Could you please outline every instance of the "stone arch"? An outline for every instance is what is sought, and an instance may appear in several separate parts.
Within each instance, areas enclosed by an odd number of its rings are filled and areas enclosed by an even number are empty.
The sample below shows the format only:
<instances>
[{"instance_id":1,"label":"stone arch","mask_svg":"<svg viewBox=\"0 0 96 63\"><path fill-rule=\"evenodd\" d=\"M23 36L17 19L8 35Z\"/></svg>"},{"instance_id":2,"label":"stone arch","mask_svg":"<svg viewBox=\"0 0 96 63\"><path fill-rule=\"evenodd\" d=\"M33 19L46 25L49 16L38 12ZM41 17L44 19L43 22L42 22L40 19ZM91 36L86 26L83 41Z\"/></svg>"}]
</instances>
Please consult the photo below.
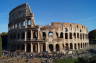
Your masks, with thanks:
<instances>
[{"instance_id":1,"label":"stone arch","mask_svg":"<svg viewBox=\"0 0 96 63\"><path fill-rule=\"evenodd\" d=\"M43 51L46 51L46 46L47 45L43 44Z\"/></svg>"},{"instance_id":2,"label":"stone arch","mask_svg":"<svg viewBox=\"0 0 96 63\"><path fill-rule=\"evenodd\" d=\"M77 49L77 46L75 42L74 47L74 49Z\"/></svg>"},{"instance_id":3,"label":"stone arch","mask_svg":"<svg viewBox=\"0 0 96 63\"><path fill-rule=\"evenodd\" d=\"M83 34L83 41L84 39L84 32Z\"/></svg>"},{"instance_id":4,"label":"stone arch","mask_svg":"<svg viewBox=\"0 0 96 63\"><path fill-rule=\"evenodd\" d=\"M67 42L65 45L67 46L65 46L66 48L64 49L69 50L69 46Z\"/></svg>"},{"instance_id":5,"label":"stone arch","mask_svg":"<svg viewBox=\"0 0 96 63\"><path fill-rule=\"evenodd\" d=\"M82 39L82 33L80 33L80 39Z\"/></svg>"},{"instance_id":6,"label":"stone arch","mask_svg":"<svg viewBox=\"0 0 96 63\"><path fill-rule=\"evenodd\" d=\"M31 31L29 29L27 32L27 40L30 40L31 38Z\"/></svg>"},{"instance_id":7,"label":"stone arch","mask_svg":"<svg viewBox=\"0 0 96 63\"><path fill-rule=\"evenodd\" d=\"M83 49L85 46L83 42L83 44Z\"/></svg>"},{"instance_id":8,"label":"stone arch","mask_svg":"<svg viewBox=\"0 0 96 63\"><path fill-rule=\"evenodd\" d=\"M31 44L29 43L27 43L27 52L31 52Z\"/></svg>"},{"instance_id":9,"label":"stone arch","mask_svg":"<svg viewBox=\"0 0 96 63\"><path fill-rule=\"evenodd\" d=\"M74 38L76 38L76 33L74 33Z\"/></svg>"},{"instance_id":10,"label":"stone arch","mask_svg":"<svg viewBox=\"0 0 96 63\"><path fill-rule=\"evenodd\" d=\"M65 39L68 39L68 33L65 33Z\"/></svg>"},{"instance_id":11,"label":"stone arch","mask_svg":"<svg viewBox=\"0 0 96 63\"><path fill-rule=\"evenodd\" d=\"M80 49L80 43L78 43L78 49Z\"/></svg>"},{"instance_id":12,"label":"stone arch","mask_svg":"<svg viewBox=\"0 0 96 63\"><path fill-rule=\"evenodd\" d=\"M60 47L59 44L56 44L56 51L60 51Z\"/></svg>"},{"instance_id":13,"label":"stone arch","mask_svg":"<svg viewBox=\"0 0 96 63\"><path fill-rule=\"evenodd\" d=\"M49 31L48 35L51 36L53 36L53 32Z\"/></svg>"},{"instance_id":14,"label":"stone arch","mask_svg":"<svg viewBox=\"0 0 96 63\"><path fill-rule=\"evenodd\" d=\"M46 38L46 32L42 32L43 34L43 40L47 39Z\"/></svg>"},{"instance_id":15,"label":"stone arch","mask_svg":"<svg viewBox=\"0 0 96 63\"><path fill-rule=\"evenodd\" d=\"M58 39L58 32L56 32L56 35Z\"/></svg>"},{"instance_id":16,"label":"stone arch","mask_svg":"<svg viewBox=\"0 0 96 63\"><path fill-rule=\"evenodd\" d=\"M33 34L33 39L37 40L38 38L38 31L34 31Z\"/></svg>"},{"instance_id":17,"label":"stone arch","mask_svg":"<svg viewBox=\"0 0 96 63\"><path fill-rule=\"evenodd\" d=\"M82 42L81 44L81 49L82 47Z\"/></svg>"},{"instance_id":18,"label":"stone arch","mask_svg":"<svg viewBox=\"0 0 96 63\"><path fill-rule=\"evenodd\" d=\"M85 47L87 47L87 44L85 42Z\"/></svg>"},{"instance_id":19,"label":"stone arch","mask_svg":"<svg viewBox=\"0 0 96 63\"><path fill-rule=\"evenodd\" d=\"M60 33L60 38L63 38L63 32Z\"/></svg>"},{"instance_id":20,"label":"stone arch","mask_svg":"<svg viewBox=\"0 0 96 63\"><path fill-rule=\"evenodd\" d=\"M77 38L79 38L79 33L77 33Z\"/></svg>"},{"instance_id":21,"label":"stone arch","mask_svg":"<svg viewBox=\"0 0 96 63\"><path fill-rule=\"evenodd\" d=\"M33 52L37 52L37 45L35 44L33 44Z\"/></svg>"},{"instance_id":22,"label":"stone arch","mask_svg":"<svg viewBox=\"0 0 96 63\"><path fill-rule=\"evenodd\" d=\"M70 49L73 49L73 45L74 44L70 43Z\"/></svg>"},{"instance_id":23,"label":"stone arch","mask_svg":"<svg viewBox=\"0 0 96 63\"><path fill-rule=\"evenodd\" d=\"M65 32L68 32L68 30L69 29L65 28Z\"/></svg>"},{"instance_id":24,"label":"stone arch","mask_svg":"<svg viewBox=\"0 0 96 63\"><path fill-rule=\"evenodd\" d=\"M49 49L52 53L54 49L53 50L53 45L51 44L49 44Z\"/></svg>"},{"instance_id":25,"label":"stone arch","mask_svg":"<svg viewBox=\"0 0 96 63\"><path fill-rule=\"evenodd\" d=\"M72 33L70 31L70 39L72 39Z\"/></svg>"}]
</instances>

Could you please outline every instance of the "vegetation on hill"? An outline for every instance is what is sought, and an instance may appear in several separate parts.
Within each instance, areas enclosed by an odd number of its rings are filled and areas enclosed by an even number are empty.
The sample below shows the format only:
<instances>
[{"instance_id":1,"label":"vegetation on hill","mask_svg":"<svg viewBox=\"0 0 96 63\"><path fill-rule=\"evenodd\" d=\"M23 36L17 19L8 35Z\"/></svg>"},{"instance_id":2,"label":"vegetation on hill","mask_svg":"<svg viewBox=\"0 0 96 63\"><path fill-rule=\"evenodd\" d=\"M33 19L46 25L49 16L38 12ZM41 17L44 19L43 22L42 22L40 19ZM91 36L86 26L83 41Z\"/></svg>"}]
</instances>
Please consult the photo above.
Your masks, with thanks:
<instances>
[{"instance_id":1,"label":"vegetation on hill","mask_svg":"<svg viewBox=\"0 0 96 63\"><path fill-rule=\"evenodd\" d=\"M2 38L0 36L0 57L2 54Z\"/></svg>"},{"instance_id":2,"label":"vegetation on hill","mask_svg":"<svg viewBox=\"0 0 96 63\"><path fill-rule=\"evenodd\" d=\"M96 63L96 56L94 56L90 58L85 57L81 57L76 59L72 58L68 58L60 59L56 59L55 58L54 63Z\"/></svg>"}]
</instances>

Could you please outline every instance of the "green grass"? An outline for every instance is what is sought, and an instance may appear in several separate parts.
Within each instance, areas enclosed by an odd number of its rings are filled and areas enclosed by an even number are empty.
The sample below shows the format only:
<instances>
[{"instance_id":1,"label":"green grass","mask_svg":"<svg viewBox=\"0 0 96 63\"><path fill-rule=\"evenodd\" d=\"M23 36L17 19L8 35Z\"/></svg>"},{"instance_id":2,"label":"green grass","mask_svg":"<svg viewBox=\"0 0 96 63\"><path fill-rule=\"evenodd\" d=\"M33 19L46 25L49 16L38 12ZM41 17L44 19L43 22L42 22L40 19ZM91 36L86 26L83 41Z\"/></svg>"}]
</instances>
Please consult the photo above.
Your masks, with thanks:
<instances>
[{"instance_id":1,"label":"green grass","mask_svg":"<svg viewBox=\"0 0 96 63\"><path fill-rule=\"evenodd\" d=\"M77 59L67 58L63 59L58 59L54 60L54 63L74 63L78 60Z\"/></svg>"}]
</instances>

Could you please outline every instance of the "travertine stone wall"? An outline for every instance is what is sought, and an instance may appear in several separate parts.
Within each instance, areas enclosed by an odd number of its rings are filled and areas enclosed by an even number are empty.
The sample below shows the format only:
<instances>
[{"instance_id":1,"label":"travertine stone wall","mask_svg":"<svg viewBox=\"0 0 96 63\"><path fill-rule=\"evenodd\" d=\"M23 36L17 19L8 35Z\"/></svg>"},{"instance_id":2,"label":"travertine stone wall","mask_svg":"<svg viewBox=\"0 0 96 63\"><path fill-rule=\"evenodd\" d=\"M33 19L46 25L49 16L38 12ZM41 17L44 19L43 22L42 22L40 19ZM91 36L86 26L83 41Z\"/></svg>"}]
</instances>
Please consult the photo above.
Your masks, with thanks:
<instances>
[{"instance_id":1,"label":"travertine stone wall","mask_svg":"<svg viewBox=\"0 0 96 63\"><path fill-rule=\"evenodd\" d=\"M67 51L71 51L83 49L87 49L89 45L88 35L88 31L86 27L84 25L72 23L64 23L56 22L49 24L51 25L42 26L36 25L34 21L34 15L31 11L30 6L29 8L28 4L24 4L17 7L10 12L9 17L9 22L8 26L9 30L8 29L9 42L10 46L9 49L12 50L16 50L14 51L19 50L25 52L37 53L41 53L47 51L49 53L54 53L52 52L61 53L65 53ZM16 17L17 16L19 17Z\"/></svg>"}]
</instances>

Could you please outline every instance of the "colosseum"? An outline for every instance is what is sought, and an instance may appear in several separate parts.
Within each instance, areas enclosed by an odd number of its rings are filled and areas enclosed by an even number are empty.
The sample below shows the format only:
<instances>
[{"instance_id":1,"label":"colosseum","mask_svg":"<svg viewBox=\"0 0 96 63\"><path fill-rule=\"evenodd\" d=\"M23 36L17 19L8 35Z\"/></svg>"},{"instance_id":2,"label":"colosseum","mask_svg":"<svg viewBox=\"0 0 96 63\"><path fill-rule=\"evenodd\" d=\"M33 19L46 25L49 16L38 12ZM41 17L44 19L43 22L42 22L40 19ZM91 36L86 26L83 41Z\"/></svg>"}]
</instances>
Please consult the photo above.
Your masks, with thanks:
<instances>
[{"instance_id":1,"label":"colosseum","mask_svg":"<svg viewBox=\"0 0 96 63\"><path fill-rule=\"evenodd\" d=\"M87 49L89 45L88 35L88 31L86 27L84 25L72 23L68 23L54 22L49 25L43 26L37 25L35 24L34 15L31 10L29 5L25 3L23 4L19 6L18 6L12 10L9 14L9 18L8 31L8 35L9 39L8 42L10 45L9 49L13 51L19 50L23 52L36 53L41 53L47 51L45 52L52 53L54 52L59 53L65 53L66 51L83 50Z\"/></svg>"}]
</instances>

